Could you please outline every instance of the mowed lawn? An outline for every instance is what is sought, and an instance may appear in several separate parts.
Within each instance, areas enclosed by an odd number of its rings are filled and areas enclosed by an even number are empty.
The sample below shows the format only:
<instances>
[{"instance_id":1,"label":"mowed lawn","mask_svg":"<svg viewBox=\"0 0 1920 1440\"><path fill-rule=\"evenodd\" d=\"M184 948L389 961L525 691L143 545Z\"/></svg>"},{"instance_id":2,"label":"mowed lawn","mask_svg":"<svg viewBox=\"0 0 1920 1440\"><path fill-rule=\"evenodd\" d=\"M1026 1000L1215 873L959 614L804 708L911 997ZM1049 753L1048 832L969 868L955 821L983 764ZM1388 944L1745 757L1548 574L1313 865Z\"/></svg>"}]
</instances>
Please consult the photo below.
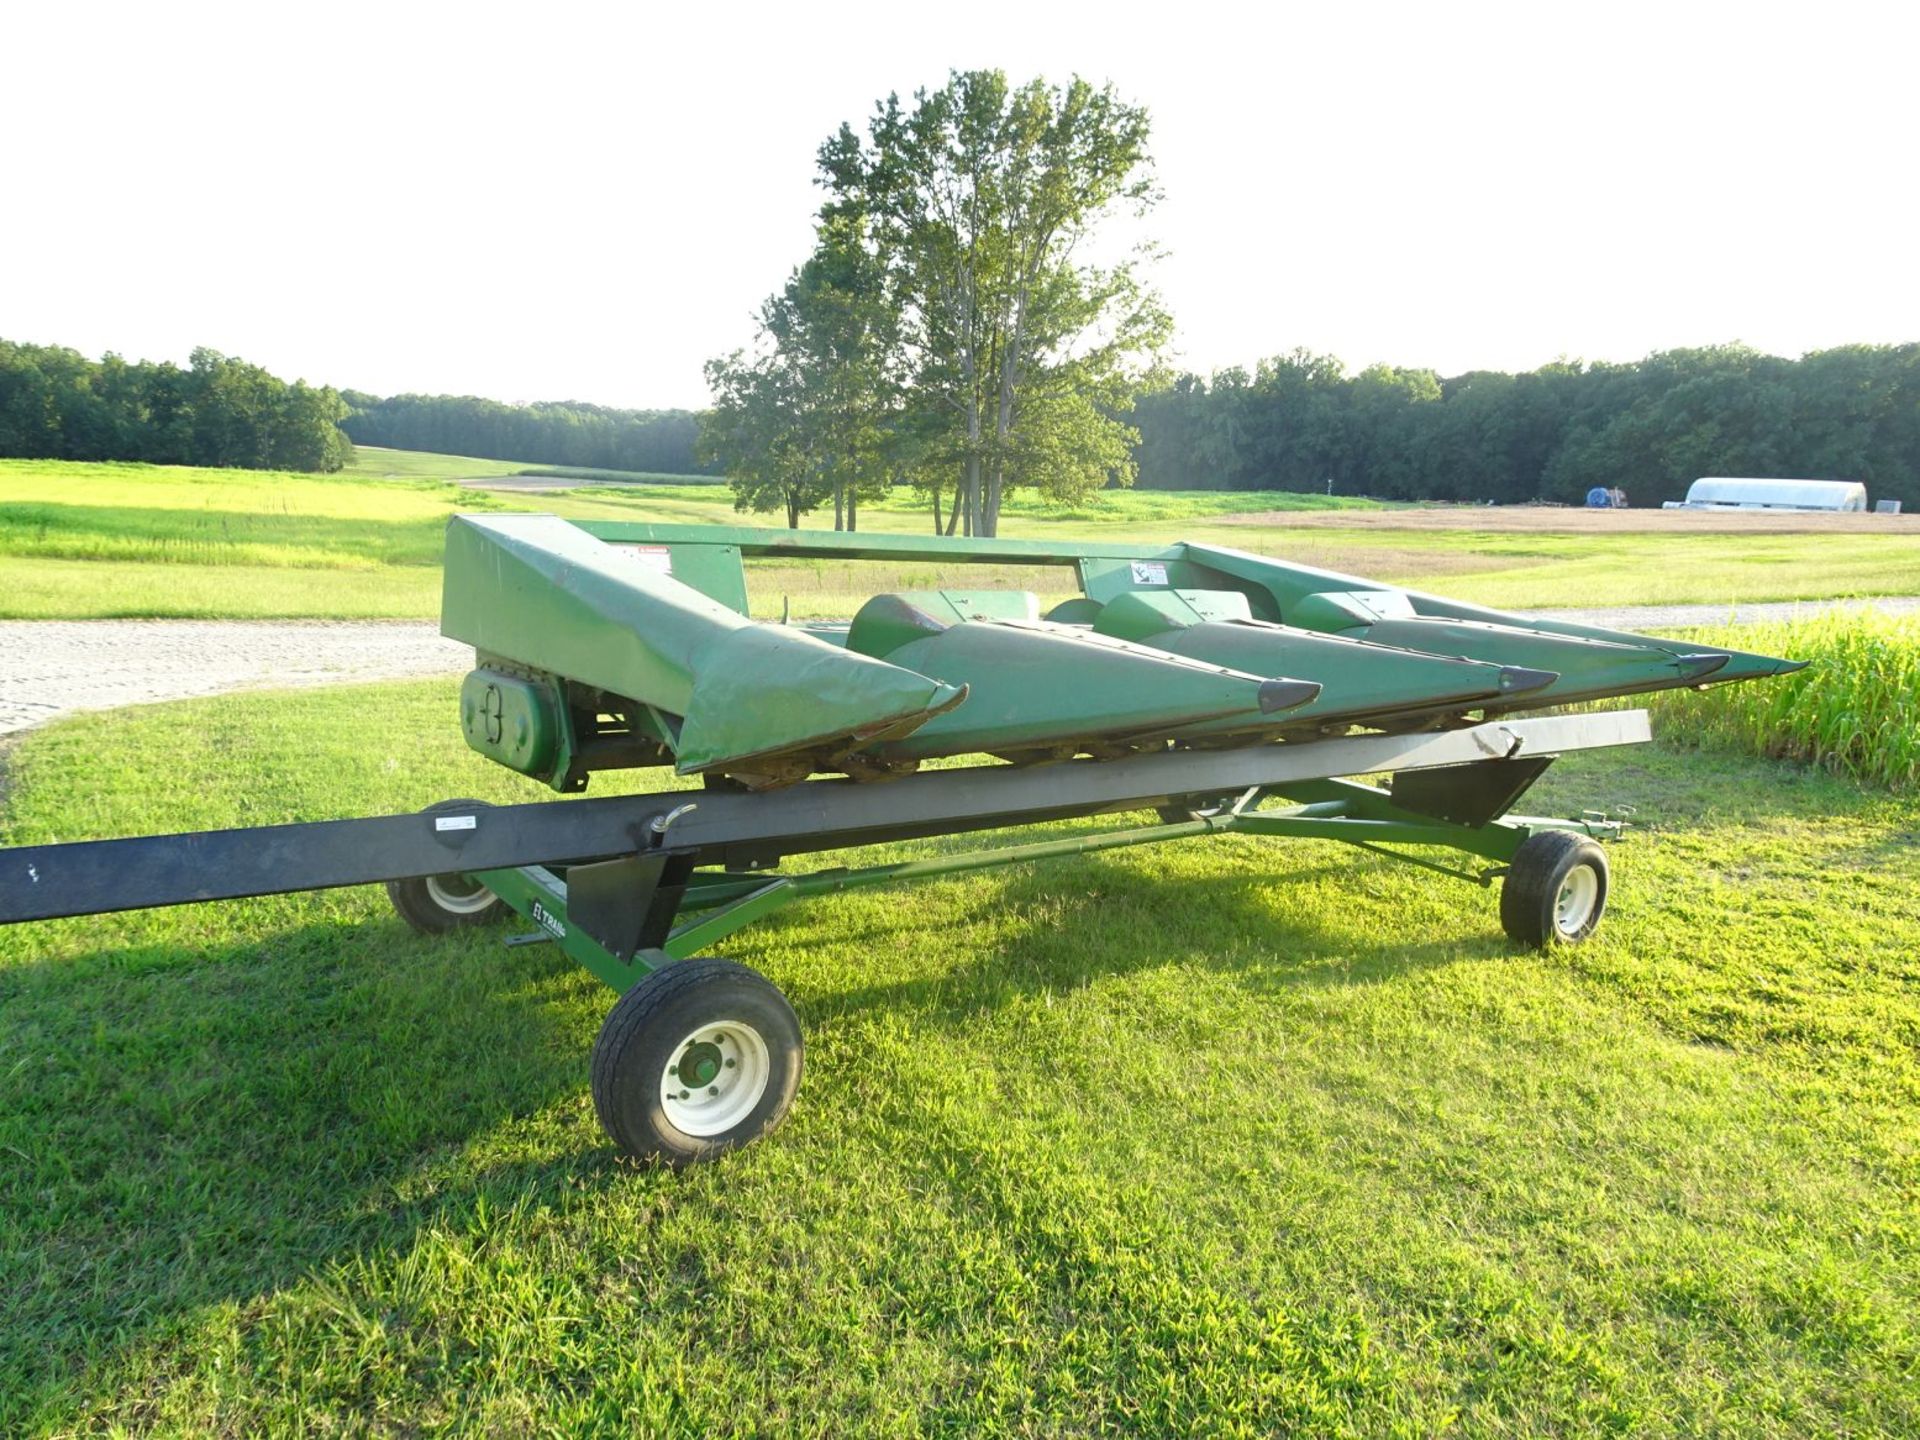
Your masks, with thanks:
<instances>
[{"instance_id":1,"label":"mowed lawn","mask_svg":"<svg viewBox=\"0 0 1920 1440\"><path fill-rule=\"evenodd\" d=\"M0 556L9 582L0 590L0 618L70 618L111 616L429 618L438 613L440 540L447 516L462 511L542 511L574 517L697 523L765 523L767 517L737 515L724 487L663 483L514 494L468 488L450 474L484 483L510 464L368 450L352 472L326 477L120 464L0 461ZM1734 602L1920 592L1920 535L1726 535L1482 532L1423 528L1286 526L1285 510L1381 509L1368 502L1250 492L1106 492L1077 507L1054 507L1016 495L1001 527L1009 537L1208 541L1504 607ZM847 616L873 592L950 585L1033 588L1051 600L1072 592L1071 574L1059 568L753 561L749 581L757 615ZM863 528L891 533L926 534L931 520L908 496L862 509ZM1226 515L1278 512L1272 524L1220 523Z\"/></svg>"},{"instance_id":2,"label":"mowed lawn","mask_svg":"<svg viewBox=\"0 0 1920 1440\"><path fill-rule=\"evenodd\" d=\"M793 997L808 1037L808 1070L788 1126L721 1164L676 1176L617 1160L592 1118L587 1052L611 997L549 946L503 948L499 931L431 941L407 932L372 888L0 930L0 1433L672 1435L1608 1435L1909 1436L1920 1432L1920 804L1789 765L1651 748L1568 758L1527 800L1544 813L1633 804L1640 824L1614 851L1614 909L1590 946L1540 957L1508 947L1487 890L1328 844L1217 838L845 896L795 910L728 943ZM77 718L28 737L8 754L7 843L399 811L452 795L531 800L543 792L463 750L450 681L208 700Z\"/></svg>"}]
</instances>

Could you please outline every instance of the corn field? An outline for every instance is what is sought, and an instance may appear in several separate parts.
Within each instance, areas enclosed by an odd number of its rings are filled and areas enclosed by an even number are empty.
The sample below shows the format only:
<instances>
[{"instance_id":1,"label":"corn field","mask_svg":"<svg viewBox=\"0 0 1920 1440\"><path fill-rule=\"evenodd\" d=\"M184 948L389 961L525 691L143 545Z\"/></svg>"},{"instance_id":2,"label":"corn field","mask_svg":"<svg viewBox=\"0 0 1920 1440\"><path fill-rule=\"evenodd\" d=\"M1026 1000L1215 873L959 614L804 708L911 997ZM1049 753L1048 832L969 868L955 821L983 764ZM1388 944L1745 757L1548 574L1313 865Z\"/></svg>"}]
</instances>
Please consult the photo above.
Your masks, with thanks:
<instances>
[{"instance_id":1,"label":"corn field","mask_svg":"<svg viewBox=\"0 0 1920 1440\"><path fill-rule=\"evenodd\" d=\"M1838 609L1782 622L1725 627L1690 634L1708 643L1813 661L1805 671L1755 684L1666 693L1653 699L1663 738L1808 762L1854 778L1900 788L1920 787L1920 616L1890 616L1864 607Z\"/></svg>"}]
</instances>

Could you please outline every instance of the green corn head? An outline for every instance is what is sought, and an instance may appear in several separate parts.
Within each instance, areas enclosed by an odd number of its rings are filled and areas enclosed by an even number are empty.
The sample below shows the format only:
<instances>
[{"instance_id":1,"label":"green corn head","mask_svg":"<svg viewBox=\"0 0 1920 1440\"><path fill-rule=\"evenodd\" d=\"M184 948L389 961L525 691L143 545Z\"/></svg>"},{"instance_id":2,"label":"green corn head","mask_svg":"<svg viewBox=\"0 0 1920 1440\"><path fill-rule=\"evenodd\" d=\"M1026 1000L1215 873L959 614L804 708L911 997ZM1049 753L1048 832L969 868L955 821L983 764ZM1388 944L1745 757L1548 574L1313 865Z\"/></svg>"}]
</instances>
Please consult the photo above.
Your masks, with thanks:
<instances>
[{"instance_id":1,"label":"green corn head","mask_svg":"<svg viewBox=\"0 0 1920 1440\"><path fill-rule=\"evenodd\" d=\"M475 647L479 664L462 689L462 726L473 749L565 791L582 788L592 770L658 764L764 789L826 771L866 779L905 773L929 757L984 753L1020 762L1122 754L1186 744L1302 743L1358 727L1389 731L1454 725L1507 711L1784 673L1797 662L1512 615L1219 547L934 540L717 527L565 522L548 516L457 516L448 528L442 632ZM1030 593L950 590L874 596L846 625L787 626L748 619L743 559L756 554L961 563L1011 560L1072 566L1083 594L1043 616Z\"/></svg>"}]
</instances>

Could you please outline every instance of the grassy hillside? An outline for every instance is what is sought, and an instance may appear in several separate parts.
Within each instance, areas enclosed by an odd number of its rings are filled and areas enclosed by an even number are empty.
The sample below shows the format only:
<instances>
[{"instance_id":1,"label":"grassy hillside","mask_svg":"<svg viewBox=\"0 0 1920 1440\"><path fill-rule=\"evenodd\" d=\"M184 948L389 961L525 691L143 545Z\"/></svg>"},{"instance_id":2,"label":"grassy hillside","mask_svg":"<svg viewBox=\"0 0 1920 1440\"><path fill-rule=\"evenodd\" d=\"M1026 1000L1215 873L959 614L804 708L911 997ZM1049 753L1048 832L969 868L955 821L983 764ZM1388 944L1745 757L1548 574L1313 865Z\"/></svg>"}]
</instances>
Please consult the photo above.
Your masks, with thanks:
<instances>
[{"instance_id":1,"label":"grassy hillside","mask_svg":"<svg viewBox=\"0 0 1920 1440\"><path fill-rule=\"evenodd\" d=\"M615 483L724 484L716 478L701 476L656 475L651 473L550 465L476 458L356 445L354 458L343 473L349 477L387 479L483 480L519 476L551 477Z\"/></svg>"},{"instance_id":2,"label":"grassy hillside","mask_svg":"<svg viewBox=\"0 0 1920 1440\"><path fill-rule=\"evenodd\" d=\"M0 614L12 618L63 618L95 615L254 616L287 615L379 616L433 614L437 608L438 560L446 518L455 511L502 508L492 497L434 480L392 481L126 464L0 461L0 555L5 556L9 582L0 598Z\"/></svg>"},{"instance_id":3,"label":"grassy hillside","mask_svg":"<svg viewBox=\"0 0 1920 1440\"><path fill-rule=\"evenodd\" d=\"M659 484L724 487L727 483L723 477L703 475L627 471L601 468L554 465L534 465L525 467L519 472L522 476L620 485Z\"/></svg>"},{"instance_id":4,"label":"grassy hillside","mask_svg":"<svg viewBox=\"0 0 1920 1440\"><path fill-rule=\"evenodd\" d=\"M714 523L741 522L721 488L669 483L508 494L464 488L443 478L322 477L120 464L0 461L0 550L10 582L0 594L0 618L111 616L253 616L429 617L437 613L439 540L447 516L458 511L532 510L572 516ZM1915 592L1920 586L1920 536L1487 533L1395 527L1369 502L1242 492L1112 492L1071 508L1015 496L1002 527L1007 536L1193 539L1246 548L1505 607L1734 601ZM1068 594L1072 583L1065 571L994 567L946 573L934 567L779 562L755 565L750 580L758 613L777 616L785 598L799 617L845 615L876 591L956 583L1033 588L1048 596ZM930 520L907 496L862 510L864 529L925 534ZM1311 526L1288 527L1286 514L1327 509L1365 511L1369 524L1344 530L1319 514ZM407 463L466 466L458 457L414 456ZM1224 523L1242 512L1260 514L1260 524Z\"/></svg>"},{"instance_id":5,"label":"grassy hillside","mask_svg":"<svg viewBox=\"0 0 1920 1440\"><path fill-rule=\"evenodd\" d=\"M1614 912L1590 948L1543 957L1512 952L1481 889L1333 845L1226 838L845 896L799 909L728 944L792 995L809 1038L808 1071L789 1126L723 1165L676 1177L617 1162L593 1122L585 1059L610 998L550 947L502 948L498 931L428 942L402 928L376 889L298 896L0 930L0 1433L290 1433L351 1413L393 1433L926 1435L1911 1435L1920 1430L1920 1155L1912 1119L1920 1102L1920 805L1786 764L1656 750L1571 757L1527 801L1547 813L1632 803L1642 824L1614 852ZM452 794L533 799L538 788L466 753L450 720L451 681L149 707L58 724L14 749L2 839L13 842L403 810Z\"/></svg>"},{"instance_id":6,"label":"grassy hillside","mask_svg":"<svg viewBox=\"0 0 1920 1440\"><path fill-rule=\"evenodd\" d=\"M432 479L452 481L515 475L528 468L523 463L356 445L354 457L343 473L346 477L369 479Z\"/></svg>"}]
</instances>

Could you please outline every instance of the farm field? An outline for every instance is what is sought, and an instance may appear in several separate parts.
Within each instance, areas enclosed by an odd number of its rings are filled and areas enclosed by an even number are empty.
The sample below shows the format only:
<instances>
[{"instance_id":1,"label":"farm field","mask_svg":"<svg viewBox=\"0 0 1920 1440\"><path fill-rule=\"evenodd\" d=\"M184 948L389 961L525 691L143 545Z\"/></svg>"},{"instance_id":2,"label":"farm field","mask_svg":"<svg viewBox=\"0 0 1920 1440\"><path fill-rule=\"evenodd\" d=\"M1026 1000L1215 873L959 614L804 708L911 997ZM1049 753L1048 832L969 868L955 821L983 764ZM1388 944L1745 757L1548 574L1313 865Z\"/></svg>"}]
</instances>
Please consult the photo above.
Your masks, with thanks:
<instances>
[{"instance_id":1,"label":"farm field","mask_svg":"<svg viewBox=\"0 0 1920 1440\"><path fill-rule=\"evenodd\" d=\"M611 997L549 947L501 948L497 931L429 942L405 930L371 888L0 930L0 1293L0 1434L291 1432L352 1412L392 1429L584 1434L1140 1434L1911 1435L1919 1425L1920 1153L1911 1119L1920 1097L1920 801L1781 763L1660 747L1569 757L1527 801L1541 812L1635 805L1607 926L1578 952L1515 954L1481 888L1341 848L1230 837L837 897L746 932L726 948L790 992L809 1036L809 1070L787 1127L721 1165L675 1177L616 1161L592 1118L587 1051ZM466 752L451 721L451 680L162 705L63 722L10 751L4 843L399 811L454 794L529 800L544 792Z\"/></svg>"},{"instance_id":2,"label":"farm field","mask_svg":"<svg viewBox=\"0 0 1920 1440\"><path fill-rule=\"evenodd\" d=\"M457 511L539 510L576 517L738 524L726 493L718 487L662 484L503 494L426 478L317 477L120 464L0 461L0 549L10 582L0 597L0 618L79 618L95 616L426 618L438 613L438 549L446 517ZM1908 525L1870 537L1845 533L1727 535L1685 529L1650 535L1579 529L1578 511L1551 511L1553 529L1442 529L1423 517L1442 512L1468 525L1479 511L1429 511L1252 492L1139 492L1108 493L1081 507L1052 509L1015 496L1003 521L1012 537L1195 539L1261 551L1503 607L1706 603L1920 593L1920 529ZM951 583L936 566L755 561L750 578L758 614L777 617L785 600L797 617L844 616L872 592ZM1068 593L1061 572L992 565L965 571L969 585L1033 588L1050 597ZM865 529L922 534L926 515L904 499L862 509Z\"/></svg>"},{"instance_id":3,"label":"farm field","mask_svg":"<svg viewBox=\"0 0 1920 1440\"><path fill-rule=\"evenodd\" d=\"M341 473L347 477L371 479L430 479L453 482L476 481L489 486L520 479L545 489L546 481L563 488L568 480L621 484L717 485L725 483L712 477L671 475L506 461L370 446L356 446L354 459Z\"/></svg>"},{"instance_id":4,"label":"farm field","mask_svg":"<svg viewBox=\"0 0 1920 1440\"><path fill-rule=\"evenodd\" d=\"M1297 526L1333 524L1341 527L1592 535L1671 534L1738 536L1791 534L1810 535L1850 534L1880 537L1920 535L1920 514L1884 515L1870 512L1714 511L1655 508L1597 509L1570 506L1520 505L1501 506L1439 504L1375 509L1349 515L1273 516L1257 513L1237 515L1231 523L1263 526L1281 521Z\"/></svg>"},{"instance_id":5,"label":"farm field","mask_svg":"<svg viewBox=\"0 0 1920 1440\"><path fill-rule=\"evenodd\" d=\"M355 445L353 459L341 473L345 477L365 479L430 479L448 481L514 476L529 467L519 462Z\"/></svg>"}]
</instances>

